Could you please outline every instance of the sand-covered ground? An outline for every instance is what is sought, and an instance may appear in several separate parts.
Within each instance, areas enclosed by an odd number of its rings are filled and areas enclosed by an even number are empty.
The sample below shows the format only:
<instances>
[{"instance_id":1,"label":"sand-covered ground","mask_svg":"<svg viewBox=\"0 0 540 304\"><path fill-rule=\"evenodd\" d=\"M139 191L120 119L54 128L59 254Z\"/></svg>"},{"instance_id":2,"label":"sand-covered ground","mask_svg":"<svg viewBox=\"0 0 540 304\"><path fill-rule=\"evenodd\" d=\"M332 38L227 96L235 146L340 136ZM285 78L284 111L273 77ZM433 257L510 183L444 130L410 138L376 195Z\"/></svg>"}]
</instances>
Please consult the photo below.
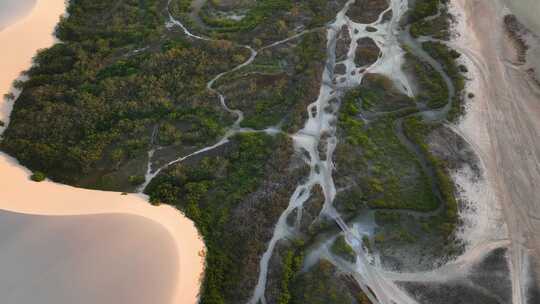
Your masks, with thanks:
<instances>
[{"instance_id":1,"label":"sand-covered ground","mask_svg":"<svg viewBox=\"0 0 540 304\"><path fill-rule=\"evenodd\" d=\"M12 218L16 215L6 215L5 211L20 213L15 216L26 223L23 234L6 234L4 229L0 234L0 248L11 248L11 252L0 254L0 264L8 262L10 272L1 266L0 281L15 284L29 283L23 293L16 285L8 298L1 288L2 299L10 299L11 303L25 303L34 296L39 297L41 303L196 303L203 266L202 252L205 247L192 222L171 206L152 207L145 196L79 189L46 181L41 183L29 181L30 172L19 165L15 159L0 152L0 211L0 216ZM65 10L65 0L38 0L36 6L24 17L0 32L0 96L10 91L12 81L31 65L31 59L37 50L52 45L54 39L51 34L60 16ZM83 290L101 290L100 294L80 294L89 297L96 295L96 299L89 298L84 301L70 301L70 290L83 292ZM13 101L1 100L0 105L0 120L7 122ZM41 267L51 270L35 276L29 261ZM53 287L50 282L64 282L68 288ZM126 294L126 282L136 282ZM153 301L136 301L138 294L142 300L151 298ZM47 230L59 227L54 235ZM146 279L163 285L157 287ZM125 302L127 295L134 301ZM65 241L69 248L60 246Z\"/></svg>"},{"instance_id":2,"label":"sand-covered ground","mask_svg":"<svg viewBox=\"0 0 540 304\"><path fill-rule=\"evenodd\" d=\"M26 16L30 14L35 5L38 0L2 0L0 3L0 30L1 30L14 23L20 20Z\"/></svg>"},{"instance_id":3,"label":"sand-covered ground","mask_svg":"<svg viewBox=\"0 0 540 304\"><path fill-rule=\"evenodd\" d=\"M139 216L119 214L80 215L68 216L47 216L22 214L0 211L0 267L2 271L0 278L0 292L3 304L29 304L36 303L53 304L62 303L93 304L97 303L112 304L124 303L129 304L170 303L178 281L178 256L174 241L170 233L160 224Z\"/></svg>"},{"instance_id":4,"label":"sand-covered ground","mask_svg":"<svg viewBox=\"0 0 540 304\"><path fill-rule=\"evenodd\" d=\"M462 16L465 26L455 46L465 54L470 64L472 79L468 89L475 94L466 118L459 127L463 134L473 143L485 166L488 187L491 187L492 199L486 202L494 210L500 208L508 230L508 236L511 242L510 255L513 289L513 303L531 303L529 286L534 290L536 283L531 279L540 273L538 261L540 253L540 89L527 72L525 66L517 64L516 49L504 30L502 19L504 15L511 12L500 1L486 0L454 0L453 3ZM501 233L500 238L507 237Z\"/></svg>"}]
</instances>

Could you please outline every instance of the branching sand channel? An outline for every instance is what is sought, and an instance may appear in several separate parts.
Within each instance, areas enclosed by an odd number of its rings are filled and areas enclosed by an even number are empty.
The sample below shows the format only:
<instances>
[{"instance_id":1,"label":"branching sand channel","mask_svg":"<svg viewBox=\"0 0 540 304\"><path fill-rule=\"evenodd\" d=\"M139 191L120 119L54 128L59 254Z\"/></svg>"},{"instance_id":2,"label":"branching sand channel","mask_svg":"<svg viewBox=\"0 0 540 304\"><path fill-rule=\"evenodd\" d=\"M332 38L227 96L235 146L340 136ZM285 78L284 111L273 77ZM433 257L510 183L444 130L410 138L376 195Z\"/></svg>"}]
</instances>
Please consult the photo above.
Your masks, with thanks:
<instances>
[{"instance_id":1,"label":"branching sand channel","mask_svg":"<svg viewBox=\"0 0 540 304\"><path fill-rule=\"evenodd\" d=\"M406 93L410 95L411 91L408 81L401 69L404 53L400 46L396 35L399 22L407 8L408 2L404 0L393 0L389 8L381 13L377 21L371 24L361 24L351 21L345 14L354 0L347 2L334 21L327 29L327 61L323 76L318 99L307 107L309 117L303 128L293 136L294 146L297 151L306 151L310 157L304 158L310 169L309 179L304 184L299 185L291 197L288 208L282 214L275 228L273 236L260 262L260 270L258 282L249 304L266 303L265 294L269 262L278 241L293 235L294 227L289 226L286 219L296 209L300 215L304 203L308 200L315 185L321 185L326 201L319 217L333 218L345 234L347 241L355 251L358 258L352 270L353 275L363 290L373 303L417 303L392 282L383 277L382 273L370 264L361 245L361 236L347 225L332 205L336 194L336 189L333 179L334 166L333 161L333 154L338 141L336 135L336 127L338 107L334 101L339 100L347 89L359 85L367 72L379 73L389 77ZM382 54L374 64L364 67L356 67L354 59L358 38L370 37L381 50ZM344 25L353 38L346 59L340 63L346 65L346 73L342 75L335 75L336 58L335 53L337 36ZM321 157L317 148L323 135L326 137L325 157ZM383 17L388 11L392 11L392 20L384 22ZM365 30L368 26L378 30L374 31ZM325 111L329 108L334 110L330 112ZM334 260L337 267L341 264Z\"/></svg>"}]
</instances>

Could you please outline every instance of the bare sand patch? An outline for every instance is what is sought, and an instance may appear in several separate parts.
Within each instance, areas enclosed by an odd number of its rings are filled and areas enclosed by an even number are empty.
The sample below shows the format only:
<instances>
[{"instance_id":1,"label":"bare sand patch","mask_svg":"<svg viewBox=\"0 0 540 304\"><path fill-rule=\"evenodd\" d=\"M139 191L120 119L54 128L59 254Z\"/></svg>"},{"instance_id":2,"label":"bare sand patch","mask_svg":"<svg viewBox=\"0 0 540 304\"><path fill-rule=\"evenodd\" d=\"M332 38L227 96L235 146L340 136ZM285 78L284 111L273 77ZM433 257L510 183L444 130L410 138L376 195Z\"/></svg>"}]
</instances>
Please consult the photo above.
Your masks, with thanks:
<instances>
[{"instance_id":1,"label":"bare sand patch","mask_svg":"<svg viewBox=\"0 0 540 304\"><path fill-rule=\"evenodd\" d=\"M129 304L171 303L178 279L178 255L174 240L169 232L160 224L140 216L121 214L54 216L30 215L0 211L0 267L2 271L0 278L0 292L3 304L29 304L33 303L52 304Z\"/></svg>"},{"instance_id":2,"label":"bare sand patch","mask_svg":"<svg viewBox=\"0 0 540 304\"><path fill-rule=\"evenodd\" d=\"M515 63L516 49L503 28L503 16L509 12L500 0L454 0L453 4L463 15L465 28L459 31L462 36L456 45L458 49L464 53L472 65L473 79L471 88L475 94L468 116L459 127L466 136L474 143L485 165L487 179L500 206L511 243L509 250L509 259L513 289L512 303L525 303L527 299L527 286L532 273L540 274L540 268L530 266L529 259L539 260L540 253L540 200L540 140L540 91L527 72L526 68ZM498 208L494 201L491 208Z\"/></svg>"},{"instance_id":3,"label":"bare sand patch","mask_svg":"<svg viewBox=\"0 0 540 304\"><path fill-rule=\"evenodd\" d=\"M19 21L23 18L30 14L32 10L35 6L37 0L2 0L0 3L0 31L7 27L15 22Z\"/></svg>"}]
</instances>

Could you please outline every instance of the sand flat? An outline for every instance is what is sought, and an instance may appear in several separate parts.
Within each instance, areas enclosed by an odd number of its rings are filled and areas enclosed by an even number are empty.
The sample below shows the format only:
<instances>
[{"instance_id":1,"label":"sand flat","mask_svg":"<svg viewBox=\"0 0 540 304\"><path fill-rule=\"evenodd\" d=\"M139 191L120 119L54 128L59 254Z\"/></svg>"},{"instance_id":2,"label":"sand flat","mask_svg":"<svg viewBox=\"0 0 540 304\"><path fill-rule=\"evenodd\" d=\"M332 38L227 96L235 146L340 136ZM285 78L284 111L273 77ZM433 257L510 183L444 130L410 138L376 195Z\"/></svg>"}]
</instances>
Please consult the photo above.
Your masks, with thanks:
<instances>
[{"instance_id":1,"label":"sand flat","mask_svg":"<svg viewBox=\"0 0 540 304\"><path fill-rule=\"evenodd\" d=\"M204 244L192 222L171 206L151 207L145 195L121 195L120 193L88 190L58 184L48 181L36 183L29 180L30 172L6 154L0 153L0 210L39 216L64 216L68 218L89 215L95 217L126 216L144 218L146 223L131 218L125 225L134 229L121 229L122 225L114 222L118 220L108 220L107 224L124 231L124 237L117 234L115 240L125 239L130 234L134 234L145 229L157 229L156 224L171 236L176 253L176 258L161 257L164 264L160 266L176 273L177 277L169 291L151 295L156 299L166 299L170 293L171 303L188 304L197 303L200 284L200 280L204 266L204 260L201 254L204 250ZM65 0L39 0L30 14L0 32L0 96L10 91L12 81L19 76L22 71L30 67L32 58L38 49L49 47L54 43L53 30L65 8ZM13 102L0 99L0 119L7 123ZM76 274L63 264L59 269L67 269L58 273L68 282L76 280ZM102 257L116 257L113 241L101 240L109 252ZM37 259L46 251L35 249L26 253L35 255L26 260ZM119 269L108 269L118 274L115 280L122 280L122 264L116 259ZM75 261L85 258L82 252L73 252L69 257ZM72 242L76 242L79 231L74 223L73 229L64 229L63 232L76 232ZM13 236L7 241L5 234L0 234L0 246L5 246L6 242L13 242ZM163 281L171 281L168 271L163 271ZM27 246L38 246L31 243L40 239L27 238ZM148 243L146 250L159 255L151 248L153 243ZM0 274L0 282L8 274L3 270ZM115 298L115 288L106 290L113 292L109 295ZM131 288L132 295L137 295L137 288ZM111 261L106 268L117 267ZM106 303L97 298L93 303ZM126 275L133 274L132 266ZM163 254L172 256L167 249ZM95 242L100 241L96 232ZM25 263L21 262L18 266L23 268ZM47 236L42 235L41 240L46 240ZM164 240L160 246L167 247ZM162 292L155 289L151 293ZM49 217L48 221L57 221ZM43 293L51 289L44 288ZM65 240L68 235L60 237ZM75 262L72 266L81 265ZM22 300L17 303L26 304ZM37 234L41 229L35 229ZM145 303L160 303L155 301Z\"/></svg>"},{"instance_id":2,"label":"sand flat","mask_svg":"<svg viewBox=\"0 0 540 304\"><path fill-rule=\"evenodd\" d=\"M17 21L19 21L26 16L31 13L31 11L34 7L37 1L38 0L2 0L0 3L0 31L10 25Z\"/></svg>"},{"instance_id":3,"label":"sand flat","mask_svg":"<svg viewBox=\"0 0 540 304\"><path fill-rule=\"evenodd\" d=\"M458 45L460 49L471 61L472 87L476 96L472 101L472 106L460 127L465 135L477 144L477 150L486 166L486 174L497 197L492 203L493 208L500 204L511 242L510 255L511 278L513 286L513 303L524 303L528 296L527 289L531 278L540 273L540 204L538 199L540 195L540 132L540 89L531 79L524 66L515 65L516 51L513 44L504 31L503 24L503 16L508 12L501 1L475 0L454 0L464 19L467 29L462 32L462 39Z\"/></svg>"},{"instance_id":4,"label":"sand flat","mask_svg":"<svg viewBox=\"0 0 540 304\"><path fill-rule=\"evenodd\" d=\"M30 304L34 303L51 304L95 304L129 304L171 303L178 278L178 256L174 241L170 233L160 224L139 216L119 214L56 216L29 215L0 211L0 268L3 272L0 276L0 292L3 304Z\"/></svg>"}]
</instances>

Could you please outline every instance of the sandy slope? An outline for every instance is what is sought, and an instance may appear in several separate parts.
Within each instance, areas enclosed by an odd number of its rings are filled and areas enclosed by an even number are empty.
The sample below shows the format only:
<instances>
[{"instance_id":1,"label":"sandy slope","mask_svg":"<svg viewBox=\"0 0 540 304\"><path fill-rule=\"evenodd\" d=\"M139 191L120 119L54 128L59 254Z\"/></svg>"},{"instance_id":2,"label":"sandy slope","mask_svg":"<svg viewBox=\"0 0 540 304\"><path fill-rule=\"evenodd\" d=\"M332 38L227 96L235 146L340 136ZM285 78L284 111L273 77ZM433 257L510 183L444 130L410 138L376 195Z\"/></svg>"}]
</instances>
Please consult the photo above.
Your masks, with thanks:
<instances>
[{"instance_id":1,"label":"sandy slope","mask_svg":"<svg viewBox=\"0 0 540 304\"><path fill-rule=\"evenodd\" d=\"M54 216L30 215L0 211L0 284L1 304L97 304L131 304L170 303L178 280L178 256L173 237L160 224L140 216L121 214Z\"/></svg>"},{"instance_id":2,"label":"sandy slope","mask_svg":"<svg viewBox=\"0 0 540 304\"><path fill-rule=\"evenodd\" d=\"M512 243L510 257L514 289L513 294L513 304L526 303L526 288L528 284L529 269L540 275L540 268L533 264L540 256L540 177L540 89L531 80L522 66L515 65L515 50L502 29L502 17L506 10L500 2L491 0L453 0L454 4L463 12L468 30L462 31L461 50L473 63L473 85L475 96L469 117L461 126L465 135L473 139L486 166L487 174L496 192L496 196L501 205Z\"/></svg>"},{"instance_id":3,"label":"sandy slope","mask_svg":"<svg viewBox=\"0 0 540 304\"><path fill-rule=\"evenodd\" d=\"M0 209L23 213L39 215L72 215L112 213L138 215L160 224L172 235L179 258L178 268L179 278L174 294L174 303L185 304L196 303L199 289L199 281L203 268L203 259L199 253L205 248L192 222L175 209L167 206L153 207L148 204L146 197L137 195L122 195L118 193L86 190L71 187L50 182L36 183L29 181L28 177L30 173L5 154L0 153ZM60 14L65 10L64 0L39 0L32 13L12 26L0 32L0 92L0 96L9 91L12 80L17 77L22 70L27 69L36 50L50 46L54 41L51 34ZM0 119L7 122L12 102L2 101L0 105Z\"/></svg>"},{"instance_id":4,"label":"sandy slope","mask_svg":"<svg viewBox=\"0 0 540 304\"><path fill-rule=\"evenodd\" d=\"M24 17L30 14L35 5L38 0L2 0L0 3L0 31L15 22L20 20Z\"/></svg>"}]
</instances>

